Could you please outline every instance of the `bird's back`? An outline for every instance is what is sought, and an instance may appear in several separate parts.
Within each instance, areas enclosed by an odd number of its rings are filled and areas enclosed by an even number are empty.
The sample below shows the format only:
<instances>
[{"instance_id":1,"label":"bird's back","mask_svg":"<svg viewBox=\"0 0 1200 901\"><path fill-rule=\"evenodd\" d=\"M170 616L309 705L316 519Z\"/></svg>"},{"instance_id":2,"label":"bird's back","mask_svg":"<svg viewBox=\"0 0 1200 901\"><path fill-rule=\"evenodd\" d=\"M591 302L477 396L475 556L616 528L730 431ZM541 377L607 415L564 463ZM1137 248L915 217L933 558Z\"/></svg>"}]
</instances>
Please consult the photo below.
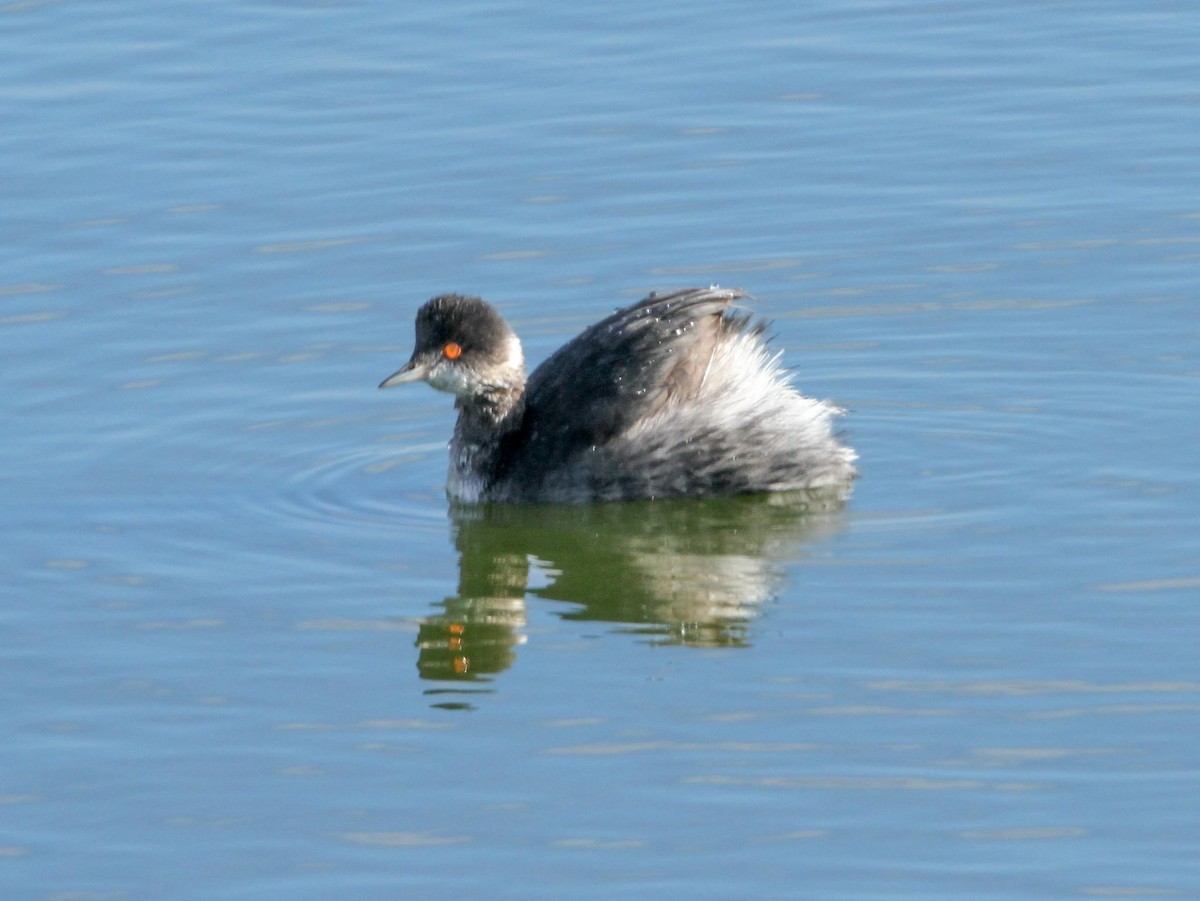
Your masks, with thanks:
<instances>
[{"instance_id":1,"label":"bird's back","mask_svg":"<svg viewBox=\"0 0 1200 901\"><path fill-rule=\"evenodd\" d=\"M798 395L763 340L763 326L728 310L732 302L747 296L741 291L707 287L651 296L598 322L547 359L529 378L520 424L502 441L496 473L486 494L493 500L564 502L692 495L716 495L809 488L846 481L853 476L853 452L837 443L830 430L835 407Z\"/></svg>"}]
</instances>

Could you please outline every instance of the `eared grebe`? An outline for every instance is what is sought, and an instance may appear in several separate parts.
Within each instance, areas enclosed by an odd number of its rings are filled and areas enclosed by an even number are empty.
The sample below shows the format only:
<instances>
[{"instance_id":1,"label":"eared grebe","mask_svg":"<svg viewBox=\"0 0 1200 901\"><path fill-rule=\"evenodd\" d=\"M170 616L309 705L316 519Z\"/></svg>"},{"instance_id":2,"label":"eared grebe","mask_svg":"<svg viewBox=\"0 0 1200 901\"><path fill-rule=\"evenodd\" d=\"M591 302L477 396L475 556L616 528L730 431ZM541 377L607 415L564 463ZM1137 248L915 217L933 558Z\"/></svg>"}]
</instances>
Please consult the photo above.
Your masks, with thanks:
<instances>
[{"instance_id":1,"label":"eared grebe","mask_svg":"<svg viewBox=\"0 0 1200 901\"><path fill-rule=\"evenodd\" d=\"M854 451L838 443L830 428L838 408L798 394L764 341L765 324L728 310L732 301L748 296L742 291L711 287L654 294L601 320L554 353L526 381L521 343L501 315L481 298L450 294L433 297L417 312L415 348L407 364L380 384L381 388L422 380L455 396L458 417L450 447L449 495L459 501L568 503L677 496L706 496L816 488L847 482L854 476Z\"/></svg>"}]
</instances>

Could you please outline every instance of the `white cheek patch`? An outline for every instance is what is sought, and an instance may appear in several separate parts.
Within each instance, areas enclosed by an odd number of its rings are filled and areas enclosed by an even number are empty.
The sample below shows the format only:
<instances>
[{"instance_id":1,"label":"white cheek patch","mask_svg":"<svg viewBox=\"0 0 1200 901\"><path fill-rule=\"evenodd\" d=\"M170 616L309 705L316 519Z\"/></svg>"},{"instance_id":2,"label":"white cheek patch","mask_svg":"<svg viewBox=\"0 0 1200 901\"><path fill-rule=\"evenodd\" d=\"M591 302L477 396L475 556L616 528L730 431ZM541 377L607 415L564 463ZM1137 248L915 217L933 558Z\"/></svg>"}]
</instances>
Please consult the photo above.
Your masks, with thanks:
<instances>
[{"instance_id":1,"label":"white cheek patch","mask_svg":"<svg viewBox=\"0 0 1200 901\"><path fill-rule=\"evenodd\" d=\"M505 369L516 371L524 371L524 366L523 351L519 340L515 334L509 334L506 346L506 351L504 365Z\"/></svg>"},{"instance_id":2,"label":"white cheek patch","mask_svg":"<svg viewBox=\"0 0 1200 901\"><path fill-rule=\"evenodd\" d=\"M432 388L462 397L471 393L471 381L468 373L463 367L445 363L439 363L430 373L426 380Z\"/></svg>"},{"instance_id":3,"label":"white cheek patch","mask_svg":"<svg viewBox=\"0 0 1200 901\"><path fill-rule=\"evenodd\" d=\"M503 360L497 364L488 363L482 372L460 361L456 362L441 359L433 366L425 380L431 387L454 395L460 398L470 398L494 388L523 384L524 361L521 344L515 335L510 335L505 343Z\"/></svg>"}]
</instances>

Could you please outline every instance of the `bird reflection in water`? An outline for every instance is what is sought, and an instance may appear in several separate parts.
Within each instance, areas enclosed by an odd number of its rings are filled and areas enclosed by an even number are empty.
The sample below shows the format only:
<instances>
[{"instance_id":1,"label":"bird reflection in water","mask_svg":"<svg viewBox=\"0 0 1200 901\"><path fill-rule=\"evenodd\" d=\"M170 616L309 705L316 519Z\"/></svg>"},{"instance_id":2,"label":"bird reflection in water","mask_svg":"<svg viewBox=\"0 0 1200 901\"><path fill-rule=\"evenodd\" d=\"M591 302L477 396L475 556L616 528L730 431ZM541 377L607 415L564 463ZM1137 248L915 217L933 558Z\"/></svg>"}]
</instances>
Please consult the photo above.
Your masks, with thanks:
<instances>
[{"instance_id":1,"label":"bird reflection in water","mask_svg":"<svg viewBox=\"0 0 1200 901\"><path fill-rule=\"evenodd\" d=\"M652 643L708 647L749 645L749 624L778 587L785 562L796 558L804 544L838 531L847 488L722 498L640 501L573 506L535 505L477 505L452 507L453 532L461 560L458 593L442 602L443 610L420 623L418 668L422 679L460 682L483 681L513 665L517 646L525 642L527 595L575 605L559 615L566 620L609 622ZM529 588L532 566L549 585Z\"/></svg>"}]
</instances>

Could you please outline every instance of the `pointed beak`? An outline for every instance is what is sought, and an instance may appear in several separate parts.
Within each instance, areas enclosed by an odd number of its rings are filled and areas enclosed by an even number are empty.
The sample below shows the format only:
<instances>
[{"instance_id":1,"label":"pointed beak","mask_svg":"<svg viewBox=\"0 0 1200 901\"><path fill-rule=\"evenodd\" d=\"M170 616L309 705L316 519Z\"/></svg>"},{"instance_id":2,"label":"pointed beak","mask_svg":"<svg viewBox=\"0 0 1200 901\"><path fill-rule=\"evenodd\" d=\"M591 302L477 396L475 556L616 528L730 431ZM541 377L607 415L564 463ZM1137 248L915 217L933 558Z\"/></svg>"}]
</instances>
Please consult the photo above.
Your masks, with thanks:
<instances>
[{"instance_id":1,"label":"pointed beak","mask_svg":"<svg viewBox=\"0 0 1200 901\"><path fill-rule=\"evenodd\" d=\"M429 365L413 358L399 370L388 377L378 386L382 389L423 380L429 375Z\"/></svg>"}]
</instances>

